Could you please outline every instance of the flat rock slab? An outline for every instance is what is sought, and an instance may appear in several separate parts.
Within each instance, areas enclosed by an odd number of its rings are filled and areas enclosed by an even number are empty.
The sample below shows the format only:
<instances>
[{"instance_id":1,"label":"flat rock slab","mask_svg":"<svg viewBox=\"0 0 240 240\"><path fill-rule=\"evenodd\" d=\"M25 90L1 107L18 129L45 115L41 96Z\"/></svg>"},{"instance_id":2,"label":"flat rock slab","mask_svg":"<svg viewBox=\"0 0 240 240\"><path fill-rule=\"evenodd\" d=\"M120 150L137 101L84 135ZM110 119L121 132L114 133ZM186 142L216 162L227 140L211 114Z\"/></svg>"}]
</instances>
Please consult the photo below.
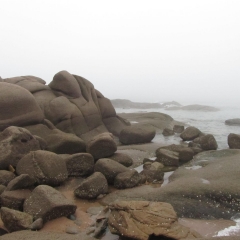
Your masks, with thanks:
<instances>
[{"instance_id":1,"label":"flat rock slab","mask_svg":"<svg viewBox=\"0 0 240 240\"><path fill-rule=\"evenodd\" d=\"M172 239L179 239L196 238L201 236L195 232L191 232L189 228L182 225L178 223L176 213L170 204L161 202L137 201L117 201L109 205L111 212L108 220L110 231L115 234L129 238L133 239L142 240L147 240L153 235L160 237L166 237Z\"/></svg>"},{"instance_id":2,"label":"flat rock slab","mask_svg":"<svg viewBox=\"0 0 240 240\"><path fill-rule=\"evenodd\" d=\"M188 169L183 166L178 168L170 178L170 182L163 187L155 187L147 185L136 187L130 190L126 189L108 194L108 195L102 199L103 204L108 204L116 200L142 200L168 202L173 206L179 217L206 219L218 218L229 219L236 213L240 211L239 203L240 195L240 184L238 176L240 171L239 158L240 160L240 150L228 150L209 151L198 154L190 163Z\"/></svg>"}]
</instances>

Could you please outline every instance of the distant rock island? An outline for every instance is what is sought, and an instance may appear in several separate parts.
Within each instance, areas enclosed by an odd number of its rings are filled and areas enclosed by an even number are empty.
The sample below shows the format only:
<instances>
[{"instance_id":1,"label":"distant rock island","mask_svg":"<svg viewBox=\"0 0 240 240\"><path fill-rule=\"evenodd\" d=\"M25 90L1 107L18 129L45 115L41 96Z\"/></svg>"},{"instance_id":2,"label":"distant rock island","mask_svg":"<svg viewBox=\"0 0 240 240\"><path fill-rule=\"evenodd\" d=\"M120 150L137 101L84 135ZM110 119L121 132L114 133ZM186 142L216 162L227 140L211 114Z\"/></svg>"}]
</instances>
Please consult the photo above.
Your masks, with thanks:
<instances>
[{"instance_id":1,"label":"distant rock island","mask_svg":"<svg viewBox=\"0 0 240 240\"><path fill-rule=\"evenodd\" d=\"M133 102L129 100L125 99L114 99L110 101L115 108L123 108L127 109L131 108L140 109L157 108L175 107L178 107L183 106L179 103L174 101L170 102L160 103L155 103L137 102Z\"/></svg>"},{"instance_id":2,"label":"distant rock island","mask_svg":"<svg viewBox=\"0 0 240 240\"><path fill-rule=\"evenodd\" d=\"M158 108L162 108L168 110L178 110L193 111L197 111L210 112L219 111L219 109L211 106L202 105L196 104L188 105L184 106L179 103L175 101L166 102L162 103L153 103L137 102L133 102L129 100L125 99L113 99L115 100L111 100L112 105L116 108L131 109L129 108L138 109L146 109L153 108L157 109Z\"/></svg>"}]
</instances>

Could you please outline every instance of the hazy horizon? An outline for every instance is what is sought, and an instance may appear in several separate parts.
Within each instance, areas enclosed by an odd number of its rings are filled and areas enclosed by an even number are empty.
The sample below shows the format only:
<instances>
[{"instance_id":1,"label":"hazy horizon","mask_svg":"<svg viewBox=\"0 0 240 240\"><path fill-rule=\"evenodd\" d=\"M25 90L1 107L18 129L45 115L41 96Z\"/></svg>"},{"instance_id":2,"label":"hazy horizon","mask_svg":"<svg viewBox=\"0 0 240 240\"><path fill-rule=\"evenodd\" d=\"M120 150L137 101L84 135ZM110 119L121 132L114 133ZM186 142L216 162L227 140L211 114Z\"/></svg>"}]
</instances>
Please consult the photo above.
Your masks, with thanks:
<instances>
[{"instance_id":1,"label":"hazy horizon","mask_svg":"<svg viewBox=\"0 0 240 240\"><path fill-rule=\"evenodd\" d=\"M45 0L2 0L1 5L0 23L1 39L0 77L5 78L28 75L32 75L43 78L48 84L57 72L66 70L73 74L79 75L91 81L98 90L109 99L127 99L137 102L157 102L176 101L183 104L187 103L215 105L223 104L234 105L240 105L239 91L240 87L240 0L210 0L197 1L187 0L171 0L167 1L155 0L150 1L142 0L120 1L122 2L111 1Z\"/></svg>"}]
</instances>

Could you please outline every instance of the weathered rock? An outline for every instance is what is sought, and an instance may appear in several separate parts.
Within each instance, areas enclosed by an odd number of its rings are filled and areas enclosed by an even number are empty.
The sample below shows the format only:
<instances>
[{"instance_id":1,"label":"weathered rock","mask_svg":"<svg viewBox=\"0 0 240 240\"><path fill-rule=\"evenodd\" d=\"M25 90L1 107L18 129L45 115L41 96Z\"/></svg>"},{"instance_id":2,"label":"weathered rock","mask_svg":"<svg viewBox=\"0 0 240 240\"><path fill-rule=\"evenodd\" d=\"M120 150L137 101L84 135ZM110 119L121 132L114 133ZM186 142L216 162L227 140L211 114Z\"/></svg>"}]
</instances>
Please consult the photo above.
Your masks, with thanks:
<instances>
[{"instance_id":1,"label":"weathered rock","mask_svg":"<svg viewBox=\"0 0 240 240\"><path fill-rule=\"evenodd\" d=\"M184 126L180 125L174 125L173 127L173 131L176 133L182 133L184 130Z\"/></svg>"},{"instance_id":2,"label":"weathered rock","mask_svg":"<svg viewBox=\"0 0 240 240\"><path fill-rule=\"evenodd\" d=\"M66 133L56 128L51 122L46 119L45 118L43 124L39 124L27 126L25 128L29 130L31 133L40 137L46 142L41 144L45 145L45 143L47 147L44 148L47 149L47 150L58 154L72 154L86 151L86 145L84 141L80 138L75 135L70 133Z\"/></svg>"},{"instance_id":3,"label":"weathered rock","mask_svg":"<svg viewBox=\"0 0 240 240\"><path fill-rule=\"evenodd\" d=\"M201 131L195 127L188 127L181 133L180 137L184 140L182 141L190 141L198 137L199 137L199 136L201 133Z\"/></svg>"},{"instance_id":4,"label":"weathered rock","mask_svg":"<svg viewBox=\"0 0 240 240\"><path fill-rule=\"evenodd\" d=\"M0 185L0 195L5 191L6 187L5 185Z\"/></svg>"},{"instance_id":5,"label":"weathered rock","mask_svg":"<svg viewBox=\"0 0 240 240\"><path fill-rule=\"evenodd\" d=\"M6 207L13 209L22 211L23 207L23 206L25 199L29 197L31 193L31 191L27 189L22 190L6 191L5 191L1 194L0 198L1 202L1 206Z\"/></svg>"},{"instance_id":6,"label":"weathered rock","mask_svg":"<svg viewBox=\"0 0 240 240\"><path fill-rule=\"evenodd\" d=\"M29 197L25 200L23 208L24 212L25 212L32 215L34 220L39 219L37 218L42 218L44 223L50 220L60 217L64 216L68 216L74 213L75 213L76 209L76 205L75 205L63 195L58 191L51 187L46 185L40 185L34 189Z\"/></svg>"},{"instance_id":7,"label":"weathered rock","mask_svg":"<svg viewBox=\"0 0 240 240\"><path fill-rule=\"evenodd\" d=\"M108 193L108 185L107 181L105 177L102 173L98 172L95 172L89 177L84 180L74 191L75 196L85 199L96 199L100 194L104 194Z\"/></svg>"},{"instance_id":8,"label":"weathered rock","mask_svg":"<svg viewBox=\"0 0 240 240\"><path fill-rule=\"evenodd\" d=\"M106 158L101 158L103 159L99 159L95 165L94 170L96 172L101 172L106 178L109 184L113 184L114 182L115 177L120 173L130 170L128 168L117 162L113 160Z\"/></svg>"},{"instance_id":9,"label":"weathered rock","mask_svg":"<svg viewBox=\"0 0 240 240\"><path fill-rule=\"evenodd\" d=\"M47 184L53 186L59 185L60 184L66 180L68 176L68 174L65 161L59 156L56 154L51 152L40 150L36 151L34 151L29 153L22 158L19 162L16 169L18 175L23 174L27 174L37 182L35 183L42 184Z\"/></svg>"},{"instance_id":10,"label":"weathered rock","mask_svg":"<svg viewBox=\"0 0 240 240\"><path fill-rule=\"evenodd\" d=\"M216 140L212 134L206 134L208 135L201 136L199 140L200 145L203 150L216 150L218 148L218 144L217 144Z\"/></svg>"},{"instance_id":11,"label":"weathered rock","mask_svg":"<svg viewBox=\"0 0 240 240\"><path fill-rule=\"evenodd\" d=\"M20 189L30 188L31 187L35 184L35 180L32 178L27 174L21 174L21 175L16 177L8 183L6 190L9 191Z\"/></svg>"},{"instance_id":12,"label":"weathered rock","mask_svg":"<svg viewBox=\"0 0 240 240\"><path fill-rule=\"evenodd\" d=\"M179 162L181 163L185 163L193 159L194 155L194 151L190 148L188 147L186 147L182 149L179 152Z\"/></svg>"},{"instance_id":13,"label":"weathered rock","mask_svg":"<svg viewBox=\"0 0 240 240\"><path fill-rule=\"evenodd\" d=\"M31 151L33 151L41 149L40 145L37 139L27 130L26 129L12 126L7 128L2 132L0 134L0 169L8 169L9 165L11 165L15 167L20 159L25 155Z\"/></svg>"},{"instance_id":14,"label":"weathered rock","mask_svg":"<svg viewBox=\"0 0 240 240\"><path fill-rule=\"evenodd\" d=\"M129 156L127 154L115 152L112 156L108 157L108 158L113 160L127 167L131 166L133 163L133 159Z\"/></svg>"},{"instance_id":15,"label":"weathered rock","mask_svg":"<svg viewBox=\"0 0 240 240\"><path fill-rule=\"evenodd\" d=\"M10 232L18 231L27 229L32 223L33 221L33 217L29 214L25 213L15 210L5 207L1 207L1 218L5 226L8 230Z\"/></svg>"},{"instance_id":16,"label":"weathered rock","mask_svg":"<svg viewBox=\"0 0 240 240\"><path fill-rule=\"evenodd\" d=\"M1 131L10 126L24 126L30 124L35 124L41 122L43 119L43 114L41 110L31 93L25 89L14 84L4 82L0 82L0 87L1 91L0 98L0 129Z\"/></svg>"},{"instance_id":17,"label":"weathered rock","mask_svg":"<svg viewBox=\"0 0 240 240\"><path fill-rule=\"evenodd\" d=\"M151 142L151 140L155 137L156 131L151 125L143 124L133 124L135 125L125 127L120 133L119 139L121 143L126 144L131 144L146 143Z\"/></svg>"},{"instance_id":18,"label":"weathered rock","mask_svg":"<svg viewBox=\"0 0 240 240\"><path fill-rule=\"evenodd\" d=\"M149 162L145 162L143 166L143 170L140 174L146 178L143 179L146 179L144 183L147 181L149 183L161 182L163 179L164 174L163 171L164 166L163 164L156 161L153 161Z\"/></svg>"},{"instance_id":19,"label":"weathered rock","mask_svg":"<svg viewBox=\"0 0 240 240\"><path fill-rule=\"evenodd\" d=\"M240 134L229 133L231 134L228 135L228 144L230 149L240 149Z\"/></svg>"},{"instance_id":20,"label":"weathered rock","mask_svg":"<svg viewBox=\"0 0 240 240\"><path fill-rule=\"evenodd\" d=\"M164 136L170 136L174 135L174 131L172 129L166 128L165 128L162 133Z\"/></svg>"},{"instance_id":21,"label":"weathered rock","mask_svg":"<svg viewBox=\"0 0 240 240\"><path fill-rule=\"evenodd\" d=\"M157 156L156 161L161 163L165 166L178 166L179 164L179 154L177 152L166 150L168 149L160 149L158 152Z\"/></svg>"},{"instance_id":22,"label":"weathered rock","mask_svg":"<svg viewBox=\"0 0 240 240\"><path fill-rule=\"evenodd\" d=\"M114 182L114 187L118 188L119 189L131 188L137 186L141 181L141 177L137 171L133 169L131 169L131 170L120 173L115 177Z\"/></svg>"},{"instance_id":23,"label":"weathered rock","mask_svg":"<svg viewBox=\"0 0 240 240\"><path fill-rule=\"evenodd\" d=\"M225 124L228 125L232 126L237 125L235 126L240 126L240 118L235 118L233 119L229 119L225 121Z\"/></svg>"},{"instance_id":24,"label":"weathered rock","mask_svg":"<svg viewBox=\"0 0 240 240\"><path fill-rule=\"evenodd\" d=\"M41 218L36 219L28 228L29 228L29 229L34 231L42 229L43 225L43 219Z\"/></svg>"},{"instance_id":25,"label":"weathered rock","mask_svg":"<svg viewBox=\"0 0 240 240\"><path fill-rule=\"evenodd\" d=\"M87 153L76 153L78 154L68 155L61 155L61 157L65 160L68 172L68 175L74 177L79 177L88 176L93 173L94 169L94 161L93 156Z\"/></svg>"},{"instance_id":26,"label":"weathered rock","mask_svg":"<svg viewBox=\"0 0 240 240\"><path fill-rule=\"evenodd\" d=\"M152 236L154 236L172 239L179 239L196 238L201 236L197 233L192 231L188 228L178 223L177 219L177 215L173 208L170 204L161 202L137 201L117 201L109 205L111 212L108 220L110 231L115 234L132 239L144 240L148 240Z\"/></svg>"},{"instance_id":27,"label":"weathered rock","mask_svg":"<svg viewBox=\"0 0 240 240\"><path fill-rule=\"evenodd\" d=\"M103 158L111 156L116 152L117 148L117 146L113 138L113 135L109 133L104 133L97 135L97 136L87 143L87 152L91 154L94 158L95 159Z\"/></svg>"},{"instance_id":28,"label":"weathered rock","mask_svg":"<svg viewBox=\"0 0 240 240\"><path fill-rule=\"evenodd\" d=\"M16 176L15 174L9 171L5 170L0 170L0 184L7 186L10 181L13 180Z\"/></svg>"}]
</instances>

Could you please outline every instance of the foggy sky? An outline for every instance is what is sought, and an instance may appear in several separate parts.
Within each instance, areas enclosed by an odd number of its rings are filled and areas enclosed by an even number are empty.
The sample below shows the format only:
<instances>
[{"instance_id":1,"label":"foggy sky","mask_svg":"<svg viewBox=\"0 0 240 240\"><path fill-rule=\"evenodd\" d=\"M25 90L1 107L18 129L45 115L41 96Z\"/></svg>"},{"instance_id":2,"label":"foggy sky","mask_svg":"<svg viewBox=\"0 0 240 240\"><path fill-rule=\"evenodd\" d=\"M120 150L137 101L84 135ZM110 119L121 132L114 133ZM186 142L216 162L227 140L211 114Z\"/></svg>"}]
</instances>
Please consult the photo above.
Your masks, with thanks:
<instances>
[{"instance_id":1,"label":"foggy sky","mask_svg":"<svg viewBox=\"0 0 240 240\"><path fill-rule=\"evenodd\" d=\"M0 16L0 76L4 78L25 75L34 75L42 78L49 83L57 72L65 70L86 78L92 82L97 89L110 99L122 98L144 102L157 102L174 100L184 103L193 103L216 104L224 102L235 104L240 104L239 90L240 86L240 0L234 0L125 0L117 1L95 0L0 0L1 11Z\"/></svg>"}]
</instances>

